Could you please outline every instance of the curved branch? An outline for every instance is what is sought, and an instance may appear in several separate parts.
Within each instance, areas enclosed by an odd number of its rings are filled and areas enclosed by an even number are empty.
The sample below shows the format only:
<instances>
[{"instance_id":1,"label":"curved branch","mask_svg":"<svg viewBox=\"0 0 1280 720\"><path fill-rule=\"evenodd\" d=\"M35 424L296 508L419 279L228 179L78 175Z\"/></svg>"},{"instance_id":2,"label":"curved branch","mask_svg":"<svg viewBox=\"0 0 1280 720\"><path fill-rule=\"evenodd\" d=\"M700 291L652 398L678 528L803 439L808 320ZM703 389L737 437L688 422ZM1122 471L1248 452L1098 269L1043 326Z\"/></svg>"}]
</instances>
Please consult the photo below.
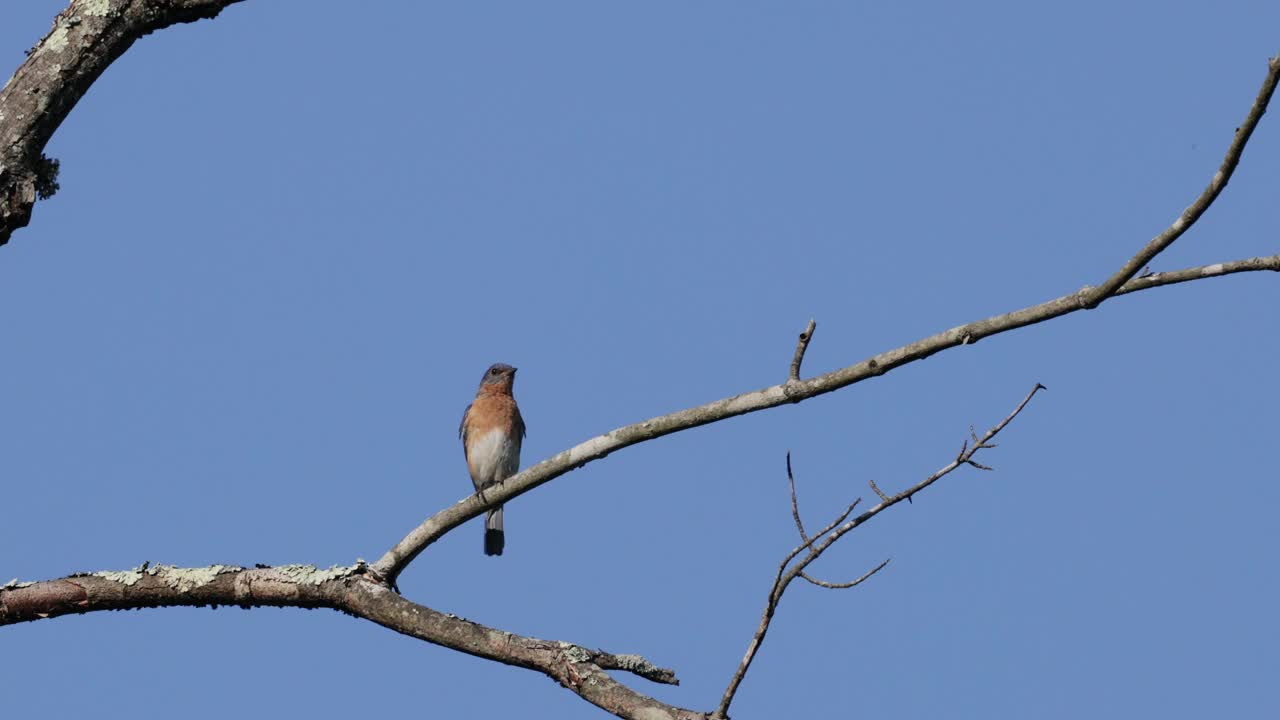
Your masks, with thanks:
<instances>
[{"instance_id":1,"label":"curved branch","mask_svg":"<svg viewBox=\"0 0 1280 720\"><path fill-rule=\"evenodd\" d=\"M215 17L226 7L243 0L74 0L55 19L52 29L28 54L27 58L0 92L0 246L8 241L12 232L27 225L36 200L53 194L56 189L57 162L43 157L43 150L57 128L106 68L142 36L171 25Z\"/></svg>"},{"instance_id":2,"label":"curved branch","mask_svg":"<svg viewBox=\"0 0 1280 720\"><path fill-rule=\"evenodd\" d=\"M845 582L832 582L816 579L802 571L797 575L801 578L816 586L828 589L849 589L857 586L884 568L891 560L887 559L854 580Z\"/></svg>"},{"instance_id":3,"label":"curved branch","mask_svg":"<svg viewBox=\"0 0 1280 720\"><path fill-rule=\"evenodd\" d=\"M616 655L560 641L541 640L495 629L411 602L370 577L363 562L352 566L323 569L299 565L247 568L223 565L195 568L145 565L128 571L84 573L49 581L26 583L12 581L0 587L0 626L97 611L179 606L210 606L330 608L366 619L402 634L472 655L541 672L598 707L624 718L670 718L678 720L702 720L706 714L671 706L631 690L607 675L606 670L624 671L658 683L678 685L675 673L636 655Z\"/></svg>"}]
</instances>

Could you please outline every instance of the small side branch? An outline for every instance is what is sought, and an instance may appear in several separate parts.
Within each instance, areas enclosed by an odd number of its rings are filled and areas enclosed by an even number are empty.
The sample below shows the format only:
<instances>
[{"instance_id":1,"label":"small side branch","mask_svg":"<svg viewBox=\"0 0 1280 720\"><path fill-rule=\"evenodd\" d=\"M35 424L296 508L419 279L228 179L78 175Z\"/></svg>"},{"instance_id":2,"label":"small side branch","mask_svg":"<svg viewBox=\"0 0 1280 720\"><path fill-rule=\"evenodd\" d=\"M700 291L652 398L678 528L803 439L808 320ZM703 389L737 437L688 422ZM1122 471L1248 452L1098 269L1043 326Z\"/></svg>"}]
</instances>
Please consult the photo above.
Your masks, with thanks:
<instances>
[{"instance_id":1,"label":"small side branch","mask_svg":"<svg viewBox=\"0 0 1280 720\"><path fill-rule=\"evenodd\" d=\"M799 381L801 367L808 346L816 329L816 321L812 318L808 323L805 330L798 337L797 344L789 372L789 381Z\"/></svg>"},{"instance_id":2,"label":"small side branch","mask_svg":"<svg viewBox=\"0 0 1280 720\"><path fill-rule=\"evenodd\" d=\"M801 517L799 513L795 482L792 470L791 457L790 450L786 454L786 469L790 492L791 507L793 518L802 542L808 543L810 539L806 533Z\"/></svg>"},{"instance_id":3,"label":"small side branch","mask_svg":"<svg viewBox=\"0 0 1280 720\"><path fill-rule=\"evenodd\" d=\"M889 501L889 496L880 489L873 478L869 482L870 487L882 501Z\"/></svg>"},{"instance_id":4,"label":"small side branch","mask_svg":"<svg viewBox=\"0 0 1280 720\"><path fill-rule=\"evenodd\" d=\"M744 656L730 680L718 707L711 718L726 718L733 698L757 654L768 631L780 600L791 582L799 577L822 588L839 589L855 587L888 565L888 559L858 578L846 583L831 583L807 576L806 568L845 535L890 507L912 496L963 465L968 465L988 469L974 461L975 454L982 450L996 447L990 441L1020 414L1037 392L1046 388L1038 382L1009 415L979 438L971 429L973 444L966 440L957 456L948 465L904 491L893 495L884 494L873 482L872 487L881 498L881 502L852 519L846 520L858 503L857 499L832 522L811 537L806 538L797 508L794 480L788 459L788 474L794 519L804 541L787 555L780 565L768 593L764 610Z\"/></svg>"},{"instance_id":5,"label":"small side branch","mask_svg":"<svg viewBox=\"0 0 1280 720\"><path fill-rule=\"evenodd\" d=\"M659 667L640 655L632 654L616 655L597 650L592 653L592 660L600 669L625 671L656 683L678 686L680 683L673 670Z\"/></svg>"}]
</instances>

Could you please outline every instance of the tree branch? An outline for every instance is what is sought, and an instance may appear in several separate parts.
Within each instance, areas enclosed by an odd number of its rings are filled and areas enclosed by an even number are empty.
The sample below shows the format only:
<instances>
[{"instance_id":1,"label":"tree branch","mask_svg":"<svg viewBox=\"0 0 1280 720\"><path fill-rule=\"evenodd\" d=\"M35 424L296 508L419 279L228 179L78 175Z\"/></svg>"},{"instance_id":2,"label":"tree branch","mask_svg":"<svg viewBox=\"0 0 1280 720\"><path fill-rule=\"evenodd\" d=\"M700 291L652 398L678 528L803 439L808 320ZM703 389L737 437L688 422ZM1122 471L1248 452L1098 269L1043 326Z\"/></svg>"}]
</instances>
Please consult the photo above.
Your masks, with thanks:
<instances>
[{"instance_id":1,"label":"tree branch","mask_svg":"<svg viewBox=\"0 0 1280 720\"><path fill-rule=\"evenodd\" d=\"M811 583L825 588L838 589L853 587L863 582L888 564L886 560L854 581L846 583L829 583L812 579L804 575L805 568L818 558L844 535L862 525L883 511L921 491L959 467L966 464L981 467L972 459L979 450L995 447L990 441L1020 414L1037 392L1046 388L1038 383L1007 417L991 429L981 438L974 437L974 443L971 447L967 441L953 461L921 482L896 495L888 496L875 489L882 499L880 503L847 522L845 520L857 504L857 499L834 521L790 552L781 563L768 593L764 611L743 658L730 680L720 703L712 718L725 718L734 697L762 644L783 594L795 577L803 577ZM802 526L796 507L794 485L788 458L788 477L791 489L793 516L798 528ZM792 561L807 550L807 554L793 565Z\"/></svg>"},{"instance_id":2,"label":"tree branch","mask_svg":"<svg viewBox=\"0 0 1280 720\"><path fill-rule=\"evenodd\" d=\"M56 17L52 29L35 47L0 92L0 245L7 243L13 231L27 225L36 199L51 196L57 189L57 161L43 157L43 150L57 128L106 68L142 36L172 25L216 17L223 8L242 0L75 0Z\"/></svg>"},{"instance_id":3,"label":"tree branch","mask_svg":"<svg viewBox=\"0 0 1280 720\"><path fill-rule=\"evenodd\" d=\"M671 718L689 720L705 718L705 714L668 705L634 691L611 678L605 670L625 671L657 683L679 685L675 673L637 655L617 655L568 643L521 636L479 624L411 602L368 576L366 564L360 564L324 570L300 565L247 568L223 565L195 568L144 565L129 571L84 573L32 584L12 581L0 587L0 626L97 611L182 606L212 606L329 608L363 618L410 637L486 659L541 672L598 707L624 718Z\"/></svg>"},{"instance_id":4,"label":"tree branch","mask_svg":"<svg viewBox=\"0 0 1280 720\"><path fill-rule=\"evenodd\" d=\"M393 584L406 566L431 544L456 527L484 512L488 507L500 505L562 475L623 448L680 431L830 393L944 351L996 335L1087 309L1082 297L1088 288L1041 304L962 325L879 354L848 367L805 380L785 383L727 398L622 427L590 439L526 469L503 482L486 488L484 501L472 494L423 521L370 567L380 577ZM1280 271L1280 254L1159 273L1130 280L1113 294L1120 295L1207 278L1252 271Z\"/></svg>"}]
</instances>

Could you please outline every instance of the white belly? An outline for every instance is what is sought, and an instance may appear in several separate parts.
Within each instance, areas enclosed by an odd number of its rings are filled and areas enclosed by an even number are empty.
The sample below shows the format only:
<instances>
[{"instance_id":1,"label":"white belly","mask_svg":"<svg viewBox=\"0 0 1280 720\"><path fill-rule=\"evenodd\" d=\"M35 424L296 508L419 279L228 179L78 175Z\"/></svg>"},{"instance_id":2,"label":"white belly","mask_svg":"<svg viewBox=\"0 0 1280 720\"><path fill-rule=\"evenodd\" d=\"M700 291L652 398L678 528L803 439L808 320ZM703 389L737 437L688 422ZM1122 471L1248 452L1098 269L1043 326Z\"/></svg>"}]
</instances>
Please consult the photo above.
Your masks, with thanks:
<instances>
[{"instance_id":1,"label":"white belly","mask_svg":"<svg viewBox=\"0 0 1280 720\"><path fill-rule=\"evenodd\" d=\"M468 438L468 460L473 481L478 488L498 482L515 473L519 463L519 447L506 432L492 431L476 438Z\"/></svg>"}]
</instances>

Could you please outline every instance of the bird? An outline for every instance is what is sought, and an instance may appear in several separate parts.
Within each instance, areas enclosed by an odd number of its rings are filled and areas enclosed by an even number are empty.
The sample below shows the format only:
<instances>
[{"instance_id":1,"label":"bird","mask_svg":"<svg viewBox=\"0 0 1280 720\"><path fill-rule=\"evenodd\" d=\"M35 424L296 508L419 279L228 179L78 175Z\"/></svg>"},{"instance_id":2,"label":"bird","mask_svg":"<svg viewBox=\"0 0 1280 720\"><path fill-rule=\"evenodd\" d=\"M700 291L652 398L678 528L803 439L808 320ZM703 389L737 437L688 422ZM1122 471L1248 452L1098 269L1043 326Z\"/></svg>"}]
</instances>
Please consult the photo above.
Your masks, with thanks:
<instances>
[{"instance_id":1,"label":"bird","mask_svg":"<svg viewBox=\"0 0 1280 720\"><path fill-rule=\"evenodd\" d=\"M527 430L513 394L513 385L517 368L503 363L495 363L484 372L474 399L466 408L459 427L459 434L470 476L477 493L483 498L484 489L502 481L514 474L518 470L521 445ZM484 550L486 556L502 556L505 544L502 506L487 510L485 523Z\"/></svg>"}]
</instances>

